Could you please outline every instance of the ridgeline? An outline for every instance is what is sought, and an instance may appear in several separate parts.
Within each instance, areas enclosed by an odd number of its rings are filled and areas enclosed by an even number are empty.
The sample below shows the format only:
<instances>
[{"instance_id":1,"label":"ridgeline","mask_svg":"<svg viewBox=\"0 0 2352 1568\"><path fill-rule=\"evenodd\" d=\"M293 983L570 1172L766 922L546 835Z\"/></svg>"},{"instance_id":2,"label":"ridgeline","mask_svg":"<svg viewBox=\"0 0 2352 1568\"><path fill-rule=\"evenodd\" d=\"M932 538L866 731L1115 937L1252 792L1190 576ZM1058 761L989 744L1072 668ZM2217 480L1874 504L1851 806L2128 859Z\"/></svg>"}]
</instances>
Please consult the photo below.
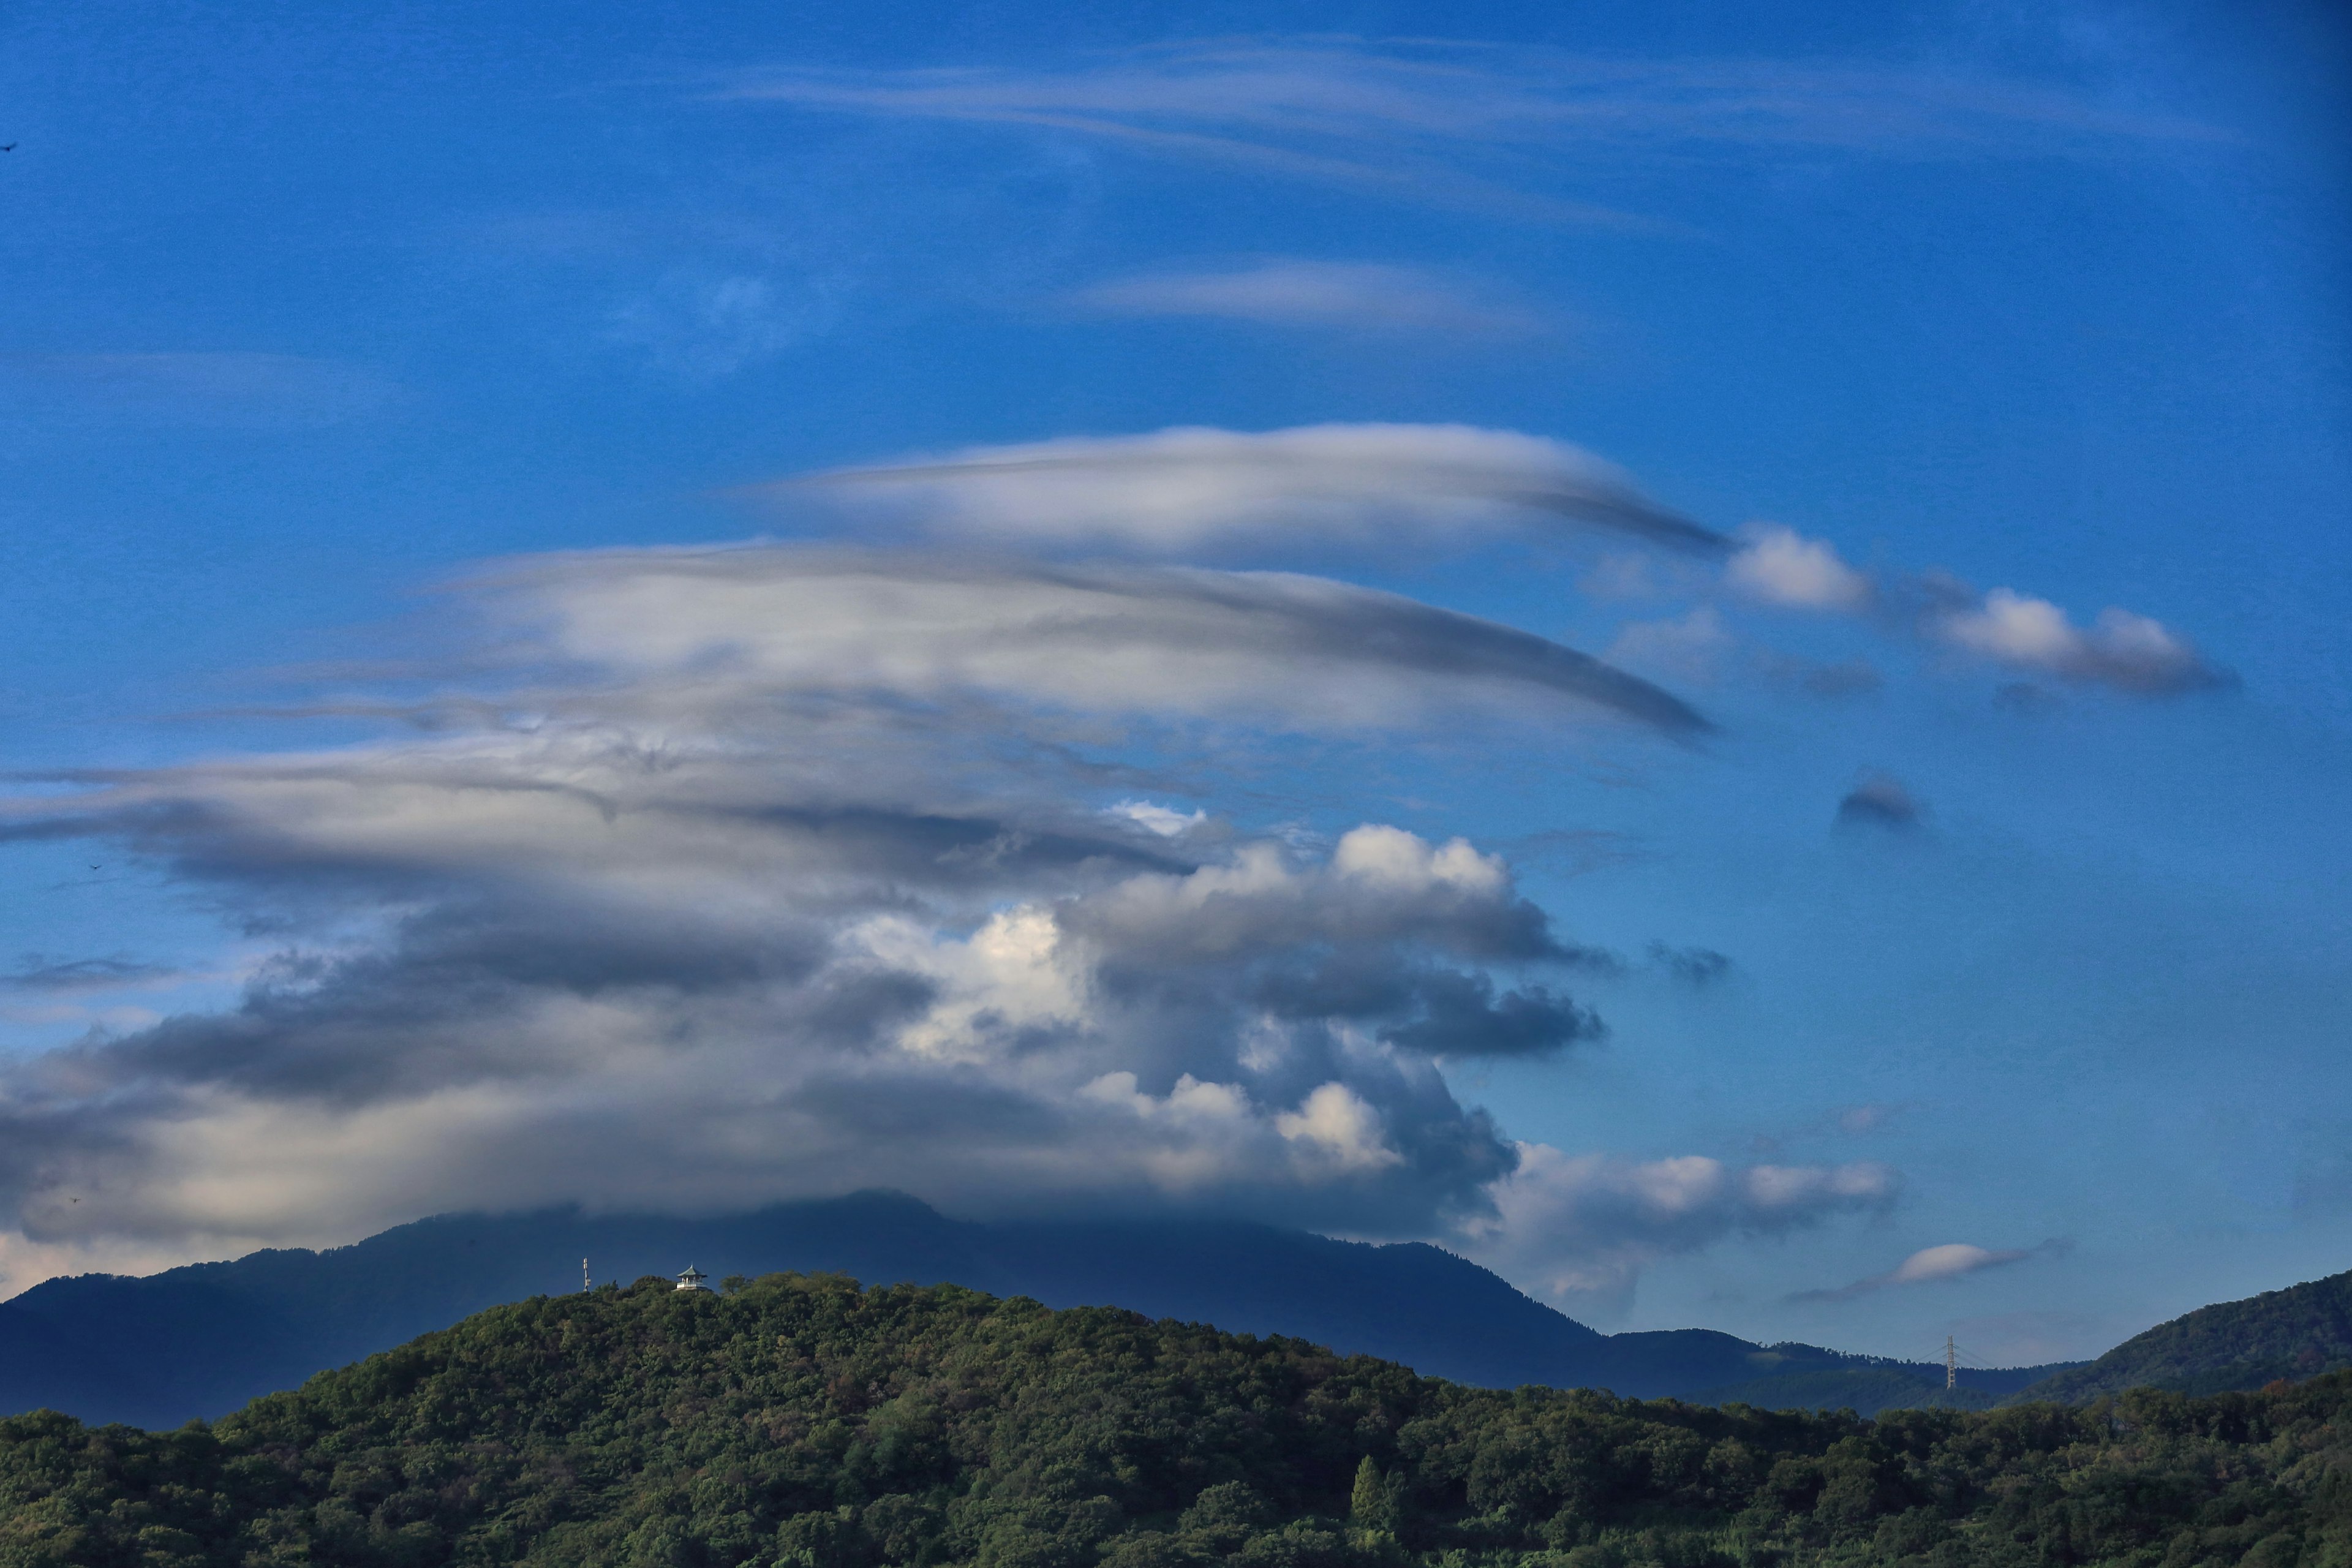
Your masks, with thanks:
<instances>
[{"instance_id":1,"label":"ridgeline","mask_svg":"<svg viewBox=\"0 0 2352 1568\"><path fill-rule=\"evenodd\" d=\"M1435 1568L1728 1568L1749 1564L2257 1563L2274 1568L2352 1562L2352 1373L2206 1399L2147 1389L2088 1406L1822 1415L1633 1401L1590 1390L1488 1391L1423 1378L1388 1363L1098 1307L1061 1310L954 1287L859 1289L845 1277L782 1274L712 1293L675 1291L666 1279L505 1306L252 1405L215 1425L156 1434L40 1413L0 1420L0 1568L265 1568L276 1564L609 1564L615 1568L1315 1568L1425 1563Z\"/></svg>"}]
</instances>

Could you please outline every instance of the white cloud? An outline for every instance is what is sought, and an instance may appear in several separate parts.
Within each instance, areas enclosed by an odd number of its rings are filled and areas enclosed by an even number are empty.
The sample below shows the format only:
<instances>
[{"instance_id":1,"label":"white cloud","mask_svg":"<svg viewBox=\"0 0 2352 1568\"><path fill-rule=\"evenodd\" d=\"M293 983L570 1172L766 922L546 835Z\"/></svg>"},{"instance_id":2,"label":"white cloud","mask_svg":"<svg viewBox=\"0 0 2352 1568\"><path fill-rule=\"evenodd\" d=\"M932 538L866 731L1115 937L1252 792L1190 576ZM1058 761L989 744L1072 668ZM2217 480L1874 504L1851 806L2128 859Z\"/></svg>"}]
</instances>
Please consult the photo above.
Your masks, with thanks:
<instances>
[{"instance_id":1,"label":"white cloud","mask_svg":"<svg viewBox=\"0 0 2352 1568\"><path fill-rule=\"evenodd\" d=\"M1827 541L1806 538L1781 525L1756 524L1742 530L1743 547L1726 564L1726 579L1741 595L1769 605L1821 611L1853 611L1867 606L1874 595L1869 579L1845 563Z\"/></svg>"},{"instance_id":2,"label":"white cloud","mask_svg":"<svg viewBox=\"0 0 2352 1568\"><path fill-rule=\"evenodd\" d=\"M1489 1234L1472 1232L1475 1255L1517 1279L1534 1278L1553 1299L1590 1304L1585 1310L1622 1310L1643 1268L1667 1255L1694 1251L1734 1233L1772 1234L1812 1225L1837 1215L1884 1210L1898 1194L1899 1177L1885 1165L1863 1162L1824 1166L1731 1165L1709 1156L1690 1155L1643 1162L1600 1154L1571 1155L1544 1144L1520 1143L1518 1166L1492 1187L1497 1216Z\"/></svg>"},{"instance_id":3,"label":"white cloud","mask_svg":"<svg viewBox=\"0 0 2352 1568\"><path fill-rule=\"evenodd\" d=\"M1349 1173L1374 1171L1404 1163L1403 1156L1387 1144L1379 1112L1345 1084L1334 1081L1317 1087L1295 1111L1277 1116L1275 1126L1284 1138L1312 1152L1310 1160Z\"/></svg>"},{"instance_id":4,"label":"white cloud","mask_svg":"<svg viewBox=\"0 0 2352 1568\"><path fill-rule=\"evenodd\" d=\"M1202 828L1209 820L1207 812L1198 809L1187 814L1156 803L1140 800L1128 800L1116 803L1108 808L1110 814L1132 822L1162 837L1173 838Z\"/></svg>"},{"instance_id":5,"label":"white cloud","mask_svg":"<svg viewBox=\"0 0 2352 1568\"><path fill-rule=\"evenodd\" d=\"M1523 306L1501 301L1442 273L1404 266L1280 258L1225 268L1156 272L1103 281L1076 293L1074 302L1089 310L1108 315L1222 319L1280 327L1314 327L1352 332L1411 332L1476 338L1521 338L1548 330L1544 317Z\"/></svg>"},{"instance_id":6,"label":"white cloud","mask_svg":"<svg viewBox=\"0 0 2352 1568\"><path fill-rule=\"evenodd\" d=\"M1954 602L1950 588L1945 587L1946 604L1930 612L1927 624L1930 635L1953 647L2009 667L2155 696L2220 684L2225 678L2206 662L2194 646L2154 619L2113 607L2102 611L2091 627L2078 627L2056 604L1997 586L1977 602Z\"/></svg>"},{"instance_id":7,"label":"white cloud","mask_svg":"<svg viewBox=\"0 0 2352 1568\"><path fill-rule=\"evenodd\" d=\"M904 554L768 547L722 551L640 551L551 558L512 569L503 580L563 656L666 684L670 704L752 691L940 702L969 699L1044 704L1076 712L1222 718L1318 730L1410 723L1463 707L1524 715L1537 708L1617 717L1670 732L1697 733L1706 722L1667 692L1552 642L1387 594L1297 574L1134 567L1047 568Z\"/></svg>"},{"instance_id":8,"label":"white cloud","mask_svg":"<svg viewBox=\"0 0 2352 1568\"><path fill-rule=\"evenodd\" d=\"M1631 155L1748 157L1831 153L1870 157L2105 155L2135 142L2221 142L2227 135L2186 120L2109 111L2062 89L1983 76L1837 62L1590 57L1537 48L1325 39L1239 39L1158 47L1057 69L923 68L863 72L783 69L745 74L727 96L816 110L966 124L998 124L1094 139L1160 158L1244 166L1258 174L1349 187L1363 193L1545 221L1653 229L1665 226L1556 194L1552 186L1601 160L1620 170Z\"/></svg>"},{"instance_id":9,"label":"white cloud","mask_svg":"<svg viewBox=\"0 0 2352 1568\"><path fill-rule=\"evenodd\" d=\"M942 457L820 474L768 489L777 499L803 495L814 486L843 503L888 509L931 532L1024 545L1118 547L1159 553L1303 540L1362 548L1560 531L1571 523L1615 531L1673 548L1717 552L1725 541L1646 499L1621 470L1575 446L1520 433L1450 425L1328 424L1256 433L1183 426L1136 437L1079 437L963 450Z\"/></svg>"},{"instance_id":10,"label":"white cloud","mask_svg":"<svg viewBox=\"0 0 2352 1568\"><path fill-rule=\"evenodd\" d=\"M2065 1251L2068 1244L2053 1239L2030 1248L1995 1250L1966 1243L1948 1243L1921 1248L1902 1260L1894 1269L1837 1289L1802 1292L1790 1299L1797 1301L1842 1300L1891 1288L1956 1280L1981 1271Z\"/></svg>"},{"instance_id":11,"label":"white cloud","mask_svg":"<svg viewBox=\"0 0 2352 1568\"><path fill-rule=\"evenodd\" d=\"M536 685L430 697L431 727L362 745L121 773L0 800L0 827L112 838L289 939L233 1006L143 1021L0 1073L0 1194L44 1244L206 1252L254 1241L328 1242L440 1207L566 1201L707 1210L870 1184L896 1185L958 1204L1198 1205L1364 1233L1430 1235L1475 1209L1515 1155L1484 1114L1455 1100L1440 1058L1563 1052L1601 1029L1557 984L1591 957L1557 936L1496 855L1370 823L1318 851L1100 789L1102 774L1055 755L1063 704L1150 717L1246 715L1248 686L1328 679L1290 717L1328 728L1349 681L1396 682L1416 700L1370 704L1391 721L1456 706L1491 677L1539 695L1567 650L1401 600L1308 579L1195 572L975 568L930 557L756 550L625 552L511 564L480 599L506 665ZM19 978L56 986L129 962L42 960Z\"/></svg>"},{"instance_id":12,"label":"white cloud","mask_svg":"<svg viewBox=\"0 0 2352 1568\"><path fill-rule=\"evenodd\" d=\"M1719 661L1736 641L1715 606L1702 605L1677 617L1629 624L1620 629L1605 654L1609 660L1663 678L1697 683L1714 679Z\"/></svg>"}]
</instances>

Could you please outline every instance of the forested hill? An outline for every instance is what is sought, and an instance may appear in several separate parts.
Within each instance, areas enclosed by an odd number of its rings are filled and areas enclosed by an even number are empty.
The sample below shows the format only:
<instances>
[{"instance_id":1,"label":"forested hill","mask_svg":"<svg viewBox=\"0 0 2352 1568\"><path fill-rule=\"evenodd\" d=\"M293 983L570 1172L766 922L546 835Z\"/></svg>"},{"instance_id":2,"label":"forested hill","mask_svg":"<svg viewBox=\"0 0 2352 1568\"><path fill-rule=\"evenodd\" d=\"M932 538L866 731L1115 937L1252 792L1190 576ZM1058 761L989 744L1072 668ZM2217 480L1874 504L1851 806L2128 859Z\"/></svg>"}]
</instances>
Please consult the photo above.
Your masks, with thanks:
<instances>
[{"instance_id":1,"label":"forested hill","mask_svg":"<svg viewBox=\"0 0 2352 1568\"><path fill-rule=\"evenodd\" d=\"M1250 1332L1287 1334L1409 1364L1423 1373L1498 1388L1532 1383L1691 1397L1706 1390L1753 1403L1877 1406L1940 1397L1943 1371L1799 1345L1759 1346L1725 1333L1693 1329L1603 1335L1524 1295L1496 1275L1433 1246L1361 1244L1230 1220L1181 1218L979 1223L950 1218L902 1194L871 1192L706 1218L551 1212L437 1216L325 1252L274 1250L138 1279L93 1275L49 1280L0 1306L0 1415L47 1406L87 1419L162 1427L212 1416L499 1303L570 1288L586 1254L599 1279L627 1279L698 1261L714 1274L839 1271L877 1282L950 1283L1066 1306L1107 1303ZM1962 1373L1962 1395L1984 1405L2056 1369Z\"/></svg>"},{"instance_id":2,"label":"forested hill","mask_svg":"<svg viewBox=\"0 0 2352 1568\"><path fill-rule=\"evenodd\" d=\"M1984 1413L1910 1410L1878 1420L1628 1401L1591 1391L1486 1391L1419 1378L1394 1364L1107 1309L1053 1310L953 1287L859 1289L845 1278L778 1275L718 1295L673 1291L665 1279L503 1307L251 1406L208 1430L90 1429L47 1413L0 1420L0 1561L14 1568L192 1568L324 1563L383 1568L442 1563L792 1568L1298 1568L1477 1563L1483 1568L1730 1568L1740 1563L1915 1563L1926 1568L2085 1563L2339 1564L2352 1553L2352 1374L2326 1377L2279 1393L2193 1398L2146 1390L2090 1411L2042 1405Z\"/></svg>"},{"instance_id":3,"label":"forested hill","mask_svg":"<svg viewBox=\"0 0 2352 1568\"><path fill-rule=\"evenodd\" d=\"M2307 1378L2320 1373L2352 1367L2352 1271L2242 1300L2201 1308L2132 1338L2087 1365L2060 1373L2024 1390L2017 1399L2079 1402L2135 1386L2157 1386L2191 1394L2254 1389L2279 1378Z\"/></svg>"}]
</instances>

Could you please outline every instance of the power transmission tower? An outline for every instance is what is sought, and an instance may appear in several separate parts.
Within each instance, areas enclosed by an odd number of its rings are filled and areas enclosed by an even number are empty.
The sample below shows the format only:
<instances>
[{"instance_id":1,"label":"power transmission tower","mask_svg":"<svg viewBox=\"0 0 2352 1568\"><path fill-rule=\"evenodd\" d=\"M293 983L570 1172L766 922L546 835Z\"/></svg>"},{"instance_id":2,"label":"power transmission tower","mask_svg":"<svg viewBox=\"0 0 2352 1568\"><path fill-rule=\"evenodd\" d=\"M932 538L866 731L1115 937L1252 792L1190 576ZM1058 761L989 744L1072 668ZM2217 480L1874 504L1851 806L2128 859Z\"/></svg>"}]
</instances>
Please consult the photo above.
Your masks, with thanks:
<instances>
[{"instance_id":1,"label":"power transmission tower","mask_svg":"<svg viewBox=\"0 0 2352 1568\"><path fill-rule=\"evenodd\" d=\"M1946 1386L1948 1391L1954 1389L1956 1385L1957 1359L1955 1343L1952 1336L1948 1335L1945 1360L1947 1377Z\"/></svg>"}]
</instances>

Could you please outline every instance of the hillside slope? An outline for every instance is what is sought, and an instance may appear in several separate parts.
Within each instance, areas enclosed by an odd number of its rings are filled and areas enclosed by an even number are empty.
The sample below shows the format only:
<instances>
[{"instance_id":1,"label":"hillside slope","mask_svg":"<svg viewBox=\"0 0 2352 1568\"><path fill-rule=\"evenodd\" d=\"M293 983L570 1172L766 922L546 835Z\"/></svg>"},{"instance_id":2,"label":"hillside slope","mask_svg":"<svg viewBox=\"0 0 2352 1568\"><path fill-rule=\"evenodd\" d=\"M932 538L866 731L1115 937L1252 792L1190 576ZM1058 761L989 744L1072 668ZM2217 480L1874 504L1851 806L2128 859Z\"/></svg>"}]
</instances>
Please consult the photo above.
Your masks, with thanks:
<instances>
[{"instance_id":1,"label":"hillside slope","mask_svg":"<svg viewBox=\"0 0 2352 1568\"><path fill-rule=\"evenodd\" d=\"M0 1420L0 1559L17 1568L264 1568L269 1564L563 1564L587 1568L881 1568L967 1563L1003 1568L1313 1568L1478 1562L1487 1568L1920 1561L1962 1568L2069 1562L2336 1563L2352 1545L2352 1375L2320 1380L2280 1396L2131 1394L2110 1416L2045 1405L1989 1414L1906 1411L1879 1421L1626 1401L1594 1392L1472 1390L1286 1339L1255 1339L1103 1308L1060 1311L950 1287L861 1289L840 1277L776 1276L724 1296L673 1291L664 1280L509 1305L251 1406L210 1429L91 1431L50 1413Z\"/></svg>"},{"instance_id":2,"label":"hillside slope","mask_svg":"<svg viewBox=\"0 0 2352 1568\"><path fill-rule=\"evenodd\" d=\"M576 1211L430 1218L331 1251L274 1250L138 1279L90 1276L48 1281L0 1306L0 1412L51 1407L88 1419L163 1427L225 1414L254 1397L393 1346L497 1303L576 1289L583 1254L600 1280L672 1272L693 1261L711 1275L836 1270L871 1280L954 1284L1063 1306L1113 1304L1240 1331L1286 1333L1478 1386L1596 1385L1635 1395L1684 1394L1790 1373L1858 1369L1900 1373L1889 1397L1941 1387L1941 1371L1800 1346L1763 1347L1708 1330L1602 1335L1527 1297L1489 1271L1431 1246L1356 1244L1262 1226L1211 1221L982 1224L952 1220L904 1194L869 1193L710 1219L583 1215ZM1867 1412L1884 1402L1867 1389L1854 1403Z\"/></svg>"},{"instance_id":3,"label":"hillside slope","mask_svg":"<svg viewBox=\"0 0 2352 1568\"><path fill-rule=\"evenodd\" d=\"M2279 1378L2298 1379L2352 1366L2352 1271L2245 1299L2201 1308L2135 1336L2087 1365L2067 1370L2031 1385L2012 1399L2079 1403L2140 1385L2199 1394L2258 1388Z\"/></svg>"}]
</instances>

